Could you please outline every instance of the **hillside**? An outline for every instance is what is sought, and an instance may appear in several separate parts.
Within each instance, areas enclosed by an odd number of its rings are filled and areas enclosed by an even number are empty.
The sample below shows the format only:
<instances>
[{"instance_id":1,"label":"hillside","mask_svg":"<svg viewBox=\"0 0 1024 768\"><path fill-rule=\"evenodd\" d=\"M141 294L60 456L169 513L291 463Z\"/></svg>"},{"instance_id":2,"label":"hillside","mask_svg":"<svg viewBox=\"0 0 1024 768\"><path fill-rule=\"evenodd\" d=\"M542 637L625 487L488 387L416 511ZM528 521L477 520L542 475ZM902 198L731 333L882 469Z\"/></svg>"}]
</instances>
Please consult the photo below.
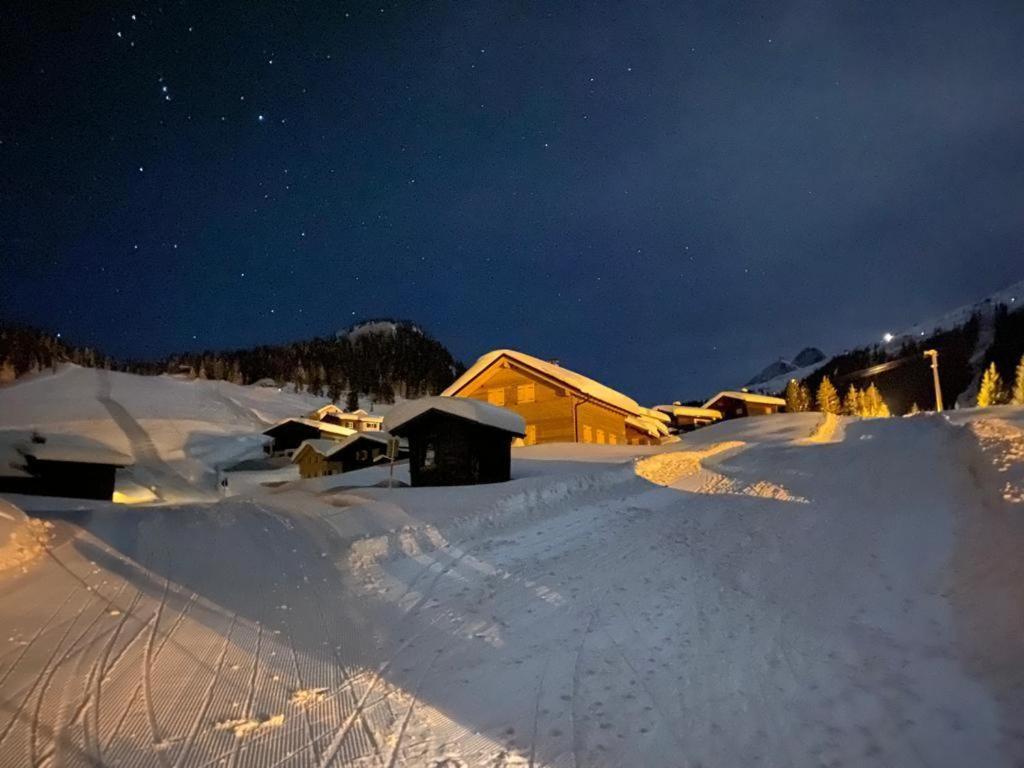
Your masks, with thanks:
<instances>
[{"instance_id":1,"label":"hillside","mask_svg":"<svg viewBox=\"0 0 1024 768\"><path fill-rule=\"evenodd\" d=\"M301 391L353 403L362 395L386 403L397 397L411 398L439 392L465 369L444 346L411 321L379 320L358 324L332 338L317 338L285 344L232 350L188 352L153 361L116 361L92 349L73 346L57 336L35 328L0 323L0 385L25 375L50 368L64 362L149 375L183 373L195 378L228 381L235 384L249 384L266 380L280 384L291 384Z\"/></svg>"},{"instance_id":2,"label":"hillside","mask_svg":"<svg viewBox=\"0 0 1024 768\"><path fill-rule=\"evenodd\" d=\"M946 407L973 405L982 372L991 363L995 363L1004 381L1012 381L1016 365L1024 354L1024 284L1023 280L972 304L960 307L876 342L840 353L804 367L774 364L757 376L750 386L757 391L774 394L781 393L790 379L805 382L813 392L826 374L841 391L851 384L860 388L874 381L894 414L905 414L915 403L921 408L933 407L934 393L929 365L922 355L925 349L936 349L939 353L941 386Z\"/></svg>"}]
</instances>

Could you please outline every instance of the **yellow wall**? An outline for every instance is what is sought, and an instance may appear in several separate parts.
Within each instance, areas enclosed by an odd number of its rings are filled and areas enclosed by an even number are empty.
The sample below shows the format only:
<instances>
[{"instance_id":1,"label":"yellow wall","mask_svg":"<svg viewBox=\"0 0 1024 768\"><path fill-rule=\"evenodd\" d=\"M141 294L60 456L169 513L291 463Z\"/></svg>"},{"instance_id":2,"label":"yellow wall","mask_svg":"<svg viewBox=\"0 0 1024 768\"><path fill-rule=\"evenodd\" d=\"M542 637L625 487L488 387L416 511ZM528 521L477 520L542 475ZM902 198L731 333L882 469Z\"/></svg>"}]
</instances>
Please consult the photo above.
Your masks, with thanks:
<instances>
[{"instance_id":1,"label":"yellow wall","mask_svg":"<svg viewBox=\"0 0 1024 768\"><path fill-rule=\"evenodd\" d=\"M574 423L574 405L581 400L558 386L506 360L498 360L460 391L457 396L474 398L510 409L523 417L527 426L527 437L525 443L573 442L576 438ZM600 442L607 444L622 444L626 442L625 416L599 403L584 402L578 407L579 429L579 441ZM524 395L528 402L522 402Z\"/></svg>"}]
</instances>

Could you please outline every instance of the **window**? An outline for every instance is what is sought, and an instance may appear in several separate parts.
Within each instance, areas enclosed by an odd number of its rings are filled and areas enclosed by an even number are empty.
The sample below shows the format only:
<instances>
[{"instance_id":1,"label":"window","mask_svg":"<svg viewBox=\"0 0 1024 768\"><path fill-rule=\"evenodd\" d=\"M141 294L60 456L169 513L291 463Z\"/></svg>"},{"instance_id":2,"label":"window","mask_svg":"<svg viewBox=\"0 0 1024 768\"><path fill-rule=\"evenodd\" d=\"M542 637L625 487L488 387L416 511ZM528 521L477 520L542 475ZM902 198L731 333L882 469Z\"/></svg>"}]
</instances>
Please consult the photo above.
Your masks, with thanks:
<instances>
[{"instance_id":1,"label":"window","mask_svg":"<svg viewBox=\"0 0 1024 768\"><path fill-rule=\"evenodd\" d=\"M592 428L588 425L584 425L582 433L582 442L589 443L593 441L592 432Z\"/></svg>"},{"instance_id":2,"label":"window","mask_svg":"<svg viewBox=\"0 0 1024 768\"><path fill-rule=\"evenodd\" d=\"M536 425L532 424L526 426L525 445L532 445L536 444L537 440L537 432Z\"/></svg>"},{"instance_id":3,"label":"window","mask_svg":"<svg viewBox=\"0 0 1024 768\"><path fill-rule=\"evenodd\" d=\"M530 383L518 385L516 393L517 403L531 403L535 401L535 383Z\"/></svg>"},{"instance_id":4,"label":"window","mask_svg":"<svg viewBox=\"0 0 1024 768\"><path fill-rule=\"evenodd\" d=\"M612 433L609 433L608 438L608 443L612 445L616 445L618 441L616 435Z\"/></svg>"},{"instance_id":5,"label":"window","mask_svg":"<svg viewBox=\"0 0 1024 768\"><path fill-rule=\"evenodd\" d=\"M597 436L596 442L599 444L605 444L605 431L599 428L596 432L596 438Z\"/></svg>"},{"instance_id":6,"label":"window","mask_svg":"<svg viewBox=\"0 0 1024 768\"><path fill-rule=\"evenodd\" d=\"M427 443L424 453L423 467L426 469L431 469L435 467L435 449L433 443Z\"/></svg>"},{"instance_id":7,"label":"window","mask_svg":"<svg viewBox=\"0 0 1024 768\"><path fill-rule=\"evenodd\" d=\"M487 399L488 403L499 406L503 406L505 403L505 392L504 388L497 388L493 389L489 389L487 393Z\"/></svg>"}]
</instances>

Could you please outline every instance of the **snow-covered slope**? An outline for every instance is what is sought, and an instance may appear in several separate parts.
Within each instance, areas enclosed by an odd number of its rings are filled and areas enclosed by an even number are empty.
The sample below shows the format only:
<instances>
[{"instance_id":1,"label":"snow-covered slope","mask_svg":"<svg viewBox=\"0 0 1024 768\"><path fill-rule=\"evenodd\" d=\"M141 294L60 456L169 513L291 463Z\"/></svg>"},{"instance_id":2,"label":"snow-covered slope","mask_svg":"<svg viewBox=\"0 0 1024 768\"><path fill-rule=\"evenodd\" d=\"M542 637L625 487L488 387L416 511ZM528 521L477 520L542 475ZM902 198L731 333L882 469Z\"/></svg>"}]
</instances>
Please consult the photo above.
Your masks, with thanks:
<instances>
[{"instance_id":1,"label":"snow-covered slope","mask_svg":"<svg viewBox=\"0 0 1024 768\"><path fill-rule=\"evenodd\" d=\"M661 766L700 765L1013 766L1024 760L1024 565L1024 409L1005 408L896 419L822 422L815 413L739 419L687 434L678 445L654 447L549 445L515 449L512 482L463 488L382 488L383 468L297 483L213 504L124 510L96 503L87 519L58 523L50 554L0 585L0 618L8 648L0 657L0 763L189 766Z\"/></svg>"},{"instance_id":2,"label":"snow-covered slope","mask_svg":"<svg viewBox=\"0 0 1024 768\"><path fill-rule=\"evenodd\" d=\"M132 457L136 466L120 475L130 496L132 482L155 490L166 501L210 498L215 495L216 469L261 452L261 431L282 418L302 415L323 404L325 399L274 388L240 386L221 381L194 380L171 376L147 377L80 367L66 363L55 372L37 374L0 389L0 430L26 431L36 429L44 433L82 435Z\"/></svg>"}]
</instances>

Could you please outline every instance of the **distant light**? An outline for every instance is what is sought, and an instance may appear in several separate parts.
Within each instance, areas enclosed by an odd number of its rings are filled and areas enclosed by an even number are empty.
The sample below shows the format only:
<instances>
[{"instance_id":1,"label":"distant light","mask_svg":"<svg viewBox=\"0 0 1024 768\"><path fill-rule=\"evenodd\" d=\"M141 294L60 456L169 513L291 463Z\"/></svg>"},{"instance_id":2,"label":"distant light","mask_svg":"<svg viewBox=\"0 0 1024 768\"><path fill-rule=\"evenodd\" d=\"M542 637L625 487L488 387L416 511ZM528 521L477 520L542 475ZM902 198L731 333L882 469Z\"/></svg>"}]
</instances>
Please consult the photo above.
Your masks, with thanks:
<instances>
[{"instance_id":1,"label":"distant light","mask_svg":"<svg viewBox=\"0 0 1024 768\"><path fill-rule=\"evenodd\" d=\"M263 122L265 120L265 116L263 114L259 114L257 119L258 119L259 122Z\"/></svg>"},{"instance_id":2,"label":"distant light","mask_svg":"<svg viewBox=\"0 0 1024 768\"><path fill-rule=\"evenodd\" d=\"M883 335L883 341L884 343L888 343L892 341L894 339L894 335L888 332Z\"/></svg>"}]
</instances>

